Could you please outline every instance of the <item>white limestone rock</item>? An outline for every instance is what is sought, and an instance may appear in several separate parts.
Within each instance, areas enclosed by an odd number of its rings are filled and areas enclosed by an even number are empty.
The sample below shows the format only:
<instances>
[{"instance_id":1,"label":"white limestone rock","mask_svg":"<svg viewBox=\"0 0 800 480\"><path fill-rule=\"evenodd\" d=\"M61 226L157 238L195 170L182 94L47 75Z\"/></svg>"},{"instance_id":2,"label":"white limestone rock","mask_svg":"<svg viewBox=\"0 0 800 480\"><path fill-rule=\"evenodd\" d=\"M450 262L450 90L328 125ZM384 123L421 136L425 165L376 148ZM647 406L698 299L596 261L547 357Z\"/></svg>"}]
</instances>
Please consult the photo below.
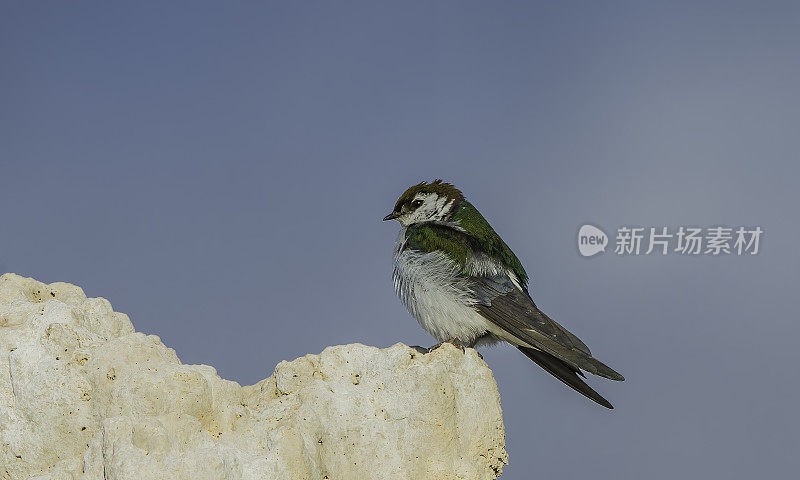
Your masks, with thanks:
<instances>
[{"instance_id":1,"label":"white limestone rock","mask_svg":"<svg viewBox=\"0 0 800 480\"><path fill-rule=\"evenodd\" d=\"M382 349L357 344L329 347L319 354L279 363L271 377L247 387L220 378L211 366L182 364L173 350L163 345L157 336L136 333L127 315L115 312L105 298L87 298L79 287L64 283L46 284L10 273L0 276L0 480L265 479L489 479L498 476L507 460L499 396L492 374L473 349L463 353L449 344L425 356L402 344Z\"/></svg>"}]
</instances>

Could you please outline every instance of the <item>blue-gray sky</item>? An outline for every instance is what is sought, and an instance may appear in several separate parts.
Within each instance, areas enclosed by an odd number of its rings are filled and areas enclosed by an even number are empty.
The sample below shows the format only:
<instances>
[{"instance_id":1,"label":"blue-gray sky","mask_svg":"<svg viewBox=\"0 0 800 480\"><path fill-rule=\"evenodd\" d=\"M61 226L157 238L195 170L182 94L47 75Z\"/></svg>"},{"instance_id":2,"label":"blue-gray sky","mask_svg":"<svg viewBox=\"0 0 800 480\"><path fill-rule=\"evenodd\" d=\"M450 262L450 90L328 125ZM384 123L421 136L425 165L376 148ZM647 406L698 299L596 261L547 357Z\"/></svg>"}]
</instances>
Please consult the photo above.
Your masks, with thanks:
<instances>
[{"instance_id":1,"label":"blue-gray sky","mask_svg":"<svg viewBox=\"0 0 800 480\"><path fill-rule=\"evenodd\" d=\"M458 184L516 252L532 276L532 294L541 308L584 339L596 355L628 377L623 384L592 378L590 382L618 408L608 412L562 386L509 346L483 351L501 389L510 462L503 479L554 478L566 479L787 478L800 469L798 274L798 151L800 147L800 11L796 2L190 2L3 2L0 12L0 271L77 284L130 315L138 331L157 334L186 362L212 364L222 376L247 384L268 376L276 363L336 344L359 342L379 346L433 343L395 298L391 283L391 250L399 226L380 221L406 186L439 176ZM758 256L578 256L574 234L585 221L601 226L759 225L766 231Z\"/></svg>"}]
</instances>

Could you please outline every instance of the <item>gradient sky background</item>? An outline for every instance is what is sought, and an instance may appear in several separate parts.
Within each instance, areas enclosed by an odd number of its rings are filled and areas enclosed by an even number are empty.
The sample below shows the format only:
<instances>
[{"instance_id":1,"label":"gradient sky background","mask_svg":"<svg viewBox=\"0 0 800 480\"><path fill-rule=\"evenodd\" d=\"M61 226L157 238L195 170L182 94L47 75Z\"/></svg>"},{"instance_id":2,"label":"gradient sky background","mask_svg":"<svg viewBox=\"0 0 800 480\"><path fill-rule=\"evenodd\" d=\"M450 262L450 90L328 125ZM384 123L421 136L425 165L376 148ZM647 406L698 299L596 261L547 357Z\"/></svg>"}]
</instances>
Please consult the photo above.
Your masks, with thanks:
<instances>
[{"instance_id":1,"label":"gradient sky background","mask_svg":"<svg viewBox=\"0 0 800 480\"><path fill-rule=\"evenodd\" d=\"M564 387L508 345L483 351L501 391L510 462L503 479L554 478L564 479L789 478L800 468L798 279L800 232L797 153L800 148L800 12L797 2L477 2L2 2L0 16L0 271L77 284L131 316L137 330L158 335L187 363L210 363L226 378L249 384L268 376L279 361L321 351L325 346L356 342L379 346L433 343L395 298L391 282L391 252L399 226L380 221L406 186L441 176L459 185L519 256L532 276L532 294L541 308L583 338L598 357L627 376L622 384L591 377L590 382L617 407L608 412ZM612 231L621 225L669 226L760 225L765 231L758 256L578 256L575 233L587 221Z\"/></svg>"}]
</instances>

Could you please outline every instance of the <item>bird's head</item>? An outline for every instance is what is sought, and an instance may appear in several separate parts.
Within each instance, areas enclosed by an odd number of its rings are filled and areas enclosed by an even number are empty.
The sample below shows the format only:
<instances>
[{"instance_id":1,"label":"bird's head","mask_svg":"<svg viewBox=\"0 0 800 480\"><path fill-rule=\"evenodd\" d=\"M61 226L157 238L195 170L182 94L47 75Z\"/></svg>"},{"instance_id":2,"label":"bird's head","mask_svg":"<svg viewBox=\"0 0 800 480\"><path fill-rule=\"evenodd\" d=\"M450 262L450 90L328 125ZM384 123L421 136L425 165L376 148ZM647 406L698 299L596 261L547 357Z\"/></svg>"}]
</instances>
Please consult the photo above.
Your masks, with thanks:
<instances>
[{"instance_id":1,"label":"bird's head","mask_svg":"<svg viewBox=\"0 0 800 480\"><path fill-rule=\"evenodd\" d=\"M407 189L398 199L392 212L382 219L387 220L396 219L404 226L430 221L446 221L450 218L464 198L462 192L452 185L438 179L430 183L423 182Z\"/></svg>"}]
</instances>

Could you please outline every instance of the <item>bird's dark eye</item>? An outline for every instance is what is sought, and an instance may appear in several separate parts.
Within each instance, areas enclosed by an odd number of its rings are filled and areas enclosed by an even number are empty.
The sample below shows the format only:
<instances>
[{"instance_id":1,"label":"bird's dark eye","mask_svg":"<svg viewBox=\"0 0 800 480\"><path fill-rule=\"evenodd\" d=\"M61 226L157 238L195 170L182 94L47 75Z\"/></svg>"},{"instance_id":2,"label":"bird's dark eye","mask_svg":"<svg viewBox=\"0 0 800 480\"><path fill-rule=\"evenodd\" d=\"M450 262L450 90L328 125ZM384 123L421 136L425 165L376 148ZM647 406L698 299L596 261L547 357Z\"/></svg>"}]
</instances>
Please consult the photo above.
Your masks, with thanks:
<instances>
[{"instance_id":1,"label":"bird's dark eye","mask_svg":"<svg viewBox=\"0 0 800 480\"><path fill-rule=\"evenodd\" d=\"M418 199L412 202L411 205L413 208L417 208L423 204L423 201Z\"/></svg>"}]
</instances>

